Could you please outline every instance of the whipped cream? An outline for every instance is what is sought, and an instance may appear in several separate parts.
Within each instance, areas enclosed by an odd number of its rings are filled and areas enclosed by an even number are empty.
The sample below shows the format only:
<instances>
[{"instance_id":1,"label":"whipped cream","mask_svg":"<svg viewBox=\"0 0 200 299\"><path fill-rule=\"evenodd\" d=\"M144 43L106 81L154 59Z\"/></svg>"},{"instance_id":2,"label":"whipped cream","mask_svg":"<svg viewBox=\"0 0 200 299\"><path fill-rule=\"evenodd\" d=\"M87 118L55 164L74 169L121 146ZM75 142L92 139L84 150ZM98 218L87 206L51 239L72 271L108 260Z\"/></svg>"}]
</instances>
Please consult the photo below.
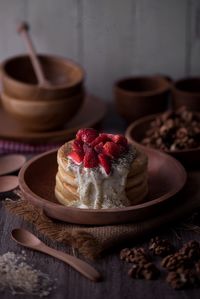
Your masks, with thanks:
<instances>
[{"instance_id":1,"label":"whipped cream","mask_svg":"<svg viewBox=\"0 0 200 299\"><path fill-rule=\"evenodd\" d=\"M99 166L95 168L85 168L82 163L78 165L68 158L67 169L73 171L75 174L78 187L79 199L78 201L73 203L73 206L80 208L88 208L99 209L119 207L125 207L130 205L129 201L126 195L125 190L127 178L131 165L136 155L136 151L130 147L128 152L115 161L112 161L112 169L111 174L107 175L103 167Z\"/></svg>"}]
</instances>

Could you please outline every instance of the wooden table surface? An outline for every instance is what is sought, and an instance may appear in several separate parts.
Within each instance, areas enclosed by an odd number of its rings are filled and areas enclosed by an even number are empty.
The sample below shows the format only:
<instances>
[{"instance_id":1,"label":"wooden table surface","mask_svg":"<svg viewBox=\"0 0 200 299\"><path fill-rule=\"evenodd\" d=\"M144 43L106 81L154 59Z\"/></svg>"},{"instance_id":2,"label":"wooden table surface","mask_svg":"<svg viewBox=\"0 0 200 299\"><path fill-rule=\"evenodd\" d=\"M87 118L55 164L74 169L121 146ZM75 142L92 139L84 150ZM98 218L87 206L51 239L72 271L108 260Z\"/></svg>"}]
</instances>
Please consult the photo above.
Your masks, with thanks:
<instances>
[{"instance_id":1,"label":"wooden table surface","mask_svg":"<svg viewBox=\"0 0 200 299\"><path fill-rule=\"evenodd\" d=\"M134 280L127 276L127 271L130 266L119 260L119 252L117 249L113 252L108 254L99 260L91 263L103 274L104 280L98 283L94 283L83 277L69 266L53 258L31 250L25 249L28 261L42 271L49 274L53 278L57 278L57 289L47 298L54 299L78 299L82 298L99 299L108 298L106 299L130 298L139 299L143 298L166 299L192 298L196 299L200 299L200 289L176 291L172 289L165 283L164 279L154 281ZM2 207L1 201L0 204L0 253L2 254L8 251L12 251L19 254L23 248L17 245L10 237L11 230L16 227L24 227L33 231L35 230L19 218L9 214ZM193 239L200 241L200 234L182 229L178 230L169 230L161 231L161 235L169 238L177 247L181 246L183 242ZM13 297L8 291L0 294L0 299L9 299L13 298L20 299L26 298L30 299L36 297L28 296L17 296ZM55 248L68 252L72 254L72 250L62 245L50 242L42 238L47 244ZM144 241L138 240L137 246L147 246L148 242L148 237ZM12 196L12 194L0 194L0 201L7 197ZM119 123L114 121L115 129L117 124L122 128L123 122ZM106 121L105 125L110 127L110 121ZM197 174L200 181L200 170ZM178 239L176 231L178 233Z\"/></svg>"}]
</instances>

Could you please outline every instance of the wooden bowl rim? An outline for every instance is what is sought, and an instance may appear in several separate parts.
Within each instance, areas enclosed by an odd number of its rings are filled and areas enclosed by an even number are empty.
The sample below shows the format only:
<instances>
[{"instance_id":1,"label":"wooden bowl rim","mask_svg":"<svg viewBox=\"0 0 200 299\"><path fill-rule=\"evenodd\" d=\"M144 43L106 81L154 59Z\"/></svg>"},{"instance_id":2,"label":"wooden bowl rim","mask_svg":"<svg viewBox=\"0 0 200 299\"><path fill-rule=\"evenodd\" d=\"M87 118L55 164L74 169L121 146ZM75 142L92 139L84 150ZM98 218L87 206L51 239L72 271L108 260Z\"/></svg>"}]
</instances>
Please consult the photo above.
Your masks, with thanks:
<instances>
[{"instance_id":1,"label":"wooden bowl rim","mask_svg":"<svg viewBox=\"0 0 200 299\"><path fill-rule=\"evenodd\" d=\"M159 151L158 149L152 148L144 145L139 142L133 138L132 134L132 130L139 125L143 124L143 123L152 121L157 117L163 114L161 113L157 113L159 114L154 114L142 117L131 123L127 128L125 132L125 135L129 142L146 149L151 149ZM170 150L160 151L168 155L174 154L187 153L194 153L198 151L200 151L200 147L192 149L187 149L171 151ZM192 112L194 113L200 117L200 112Z\"/></svg>"},{"instance_id":2,"label":"wooden bowl rim","mask_svg":"<svg viewBox=\"0 0 200 299\"><path fill-rule=\"evenodd\" d=\"M13 101L19 103L23 105L27 105L29 106L38 104L36 105L40 106L47 105L49 106L54 105L64 104L63 103L77 99L81 98L80 97L84 99L86 92L85 90L82 90L80 93L69 96L65 98L61 98L54 100L48 101L50 100L34 100L28 101L30 100L19 99L16 97L11 96L2 91L1 94L1 98L9 101Z\"/></svg>"},{"instance_id":3,"label":"wooden bowl rim","mask_svg":"<svg viewBox=\"0 0 200 299\"><path fill-rule=\"evenodd\" d=\"M37 84L25 83L22 81L17 80L8 74L5 69L6 64L14 60L22 58L29 57L28 55L24 54L15 56L8 58L1 63L1 71L3 76L10 80L13 84L17 84L22 87L26 88L30 87L31 88L37 88L45 90L60 90L73 87L83 82L86 76L85 70L83 69L81 65L71 59L62 57L63 56L55 55L51 55L43 53L39 53L38 55L39 57L43 57L57 61L61 62L66 65L70 65L76 69L80 72L80 78L78 81L65 85L66 84L55 85L57 86L51 85L47 87L45 86L42 87Z\"/></svg>"},{"instance_id":4,"label":"wooden bowl rim","mask_svg":"<svg viewBox=\"0 0 200 299\"><path fill-rule=\"evenodd\" d=\"M163 77L155 76L128 76L130 77L125 77L117 80L117 81L114 82L114 88L113 86L114 92L118 92L125 95L126 96L131 96L129 97L136 96L150 96L157 95L161 93L163 93L171 89L171 83L164 78ZM166 84L166 85L154 90L144 91L129 91L120 87L119 88L119 84L125 81L130 80L136 80L134 79L139 80L149 80L147 79L154 80L159 80Z\"/></svg>"},{"instance_id":5,"label":"wooden bowl rim","mask_svg":"<svg viewBox=\"0 0 200 299\"><path fill-rule=\"evenodd\" d=\"M160 156L165 156L173 162L179 170L182 177L182 181L179 185L175 187L170 191L161 196L160 197L150 201L136 205L130 206L131 207L120 208L98 209L85 209L73 207L69 207L62 205L58 203L50 202L44 198L39 196L33 192L31 190L26 183L25 176L26 172L31 164L47 155L56 154L57 150L54 149L41 154L34 157L25 163L25 164L21 169L19 173L19 185L22 193L33 201L36 201L41 204L46 205L50 207L56 207L63 210L75 212L73 211L79 211L82 213L112 213L110 212L118 213L141 209L149 207L153 205L158 204L172 197L182 189L185 184L187 179L187 175L185 170L181 163L172 157L161 152L157 151L153 149L144 149L147 151L153 152Z\"/></svg>"},{"instance_id":6,"label":"wooden bowl rim","mask_svg":"<svg viewBox=\"0 0 200 299\"><path fill-rule=\"evenodd\" d=\"M178 86L177 88L177 84L178 84L185 81L199 80L200 83L200 76L193 76L191 77L186 77L176 80L173 85L172 91L175 93L182 95L193 97L200 97L200 92L193 92L185 91L181 89Z\"/></svg>"}]
</instances>

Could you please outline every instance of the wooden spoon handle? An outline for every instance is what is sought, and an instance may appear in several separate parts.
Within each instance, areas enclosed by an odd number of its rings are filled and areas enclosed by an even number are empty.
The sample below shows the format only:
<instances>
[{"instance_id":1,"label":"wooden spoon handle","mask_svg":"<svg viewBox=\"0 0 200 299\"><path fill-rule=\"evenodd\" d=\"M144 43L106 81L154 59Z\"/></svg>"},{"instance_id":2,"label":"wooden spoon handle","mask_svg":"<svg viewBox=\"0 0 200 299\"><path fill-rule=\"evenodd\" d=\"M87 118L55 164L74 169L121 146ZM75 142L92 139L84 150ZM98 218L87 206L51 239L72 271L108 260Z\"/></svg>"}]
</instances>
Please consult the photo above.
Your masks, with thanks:
<instances>
[{"instance_id":1,"label":"wooden spoon handle","mask_svg":"<svg viewBox=\"0 0 200 299\"><path fill-rule=\"evenodd\" d=\"M50 255L58 259L63 261L71 266L86 277L91 280L96 282L101 280L101 274L94 268L90 265L84 261L83 261L80 259L70 255L54 249L42 244L43 245L39 246L37 250L41 251Z\"/></svg>"},{"instance_id":2,"label":"wooden spoon handle","mask_svg":"<svg viewBox=\"0 0 200 299\"><path fill-rule=\"evenodd\" d=\"M42 86L47 86L49 85L44 75L42 67L37 55L33 44L29 34L28 31L29 31L29 27L27 23L23 22L19 25L18 30L18 32L22 35L23 35L28 51L34 69L39 83Z\"/></svg>"}]
</instances>

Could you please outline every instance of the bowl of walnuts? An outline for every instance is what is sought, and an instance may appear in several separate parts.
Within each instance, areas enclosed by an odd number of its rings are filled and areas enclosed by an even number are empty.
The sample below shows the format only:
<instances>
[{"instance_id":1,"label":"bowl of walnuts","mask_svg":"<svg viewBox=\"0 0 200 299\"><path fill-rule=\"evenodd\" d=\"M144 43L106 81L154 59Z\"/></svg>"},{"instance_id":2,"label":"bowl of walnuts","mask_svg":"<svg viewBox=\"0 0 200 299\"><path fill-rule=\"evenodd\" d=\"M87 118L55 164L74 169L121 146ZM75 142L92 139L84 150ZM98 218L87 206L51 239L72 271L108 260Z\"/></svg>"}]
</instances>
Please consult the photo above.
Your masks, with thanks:
<instances>
[{"instance_id":1,"label":"bowl of walnuts","mask_svg":"<svg viewBox=\"0 0 200 299\"><path fill-rule=\"evenodd\" d=\"M127 128L126 132L126 136L130 143L144 147L150 147L164 152L171 155L177 159L181 162L186 166L200 166L200 112L193 112L189 110L184 106L176 110L169 110L161 114L152 115L141 118L135 121Z\"/></svg>"}]
</instances>

